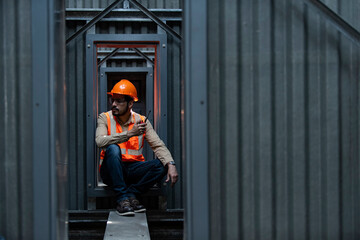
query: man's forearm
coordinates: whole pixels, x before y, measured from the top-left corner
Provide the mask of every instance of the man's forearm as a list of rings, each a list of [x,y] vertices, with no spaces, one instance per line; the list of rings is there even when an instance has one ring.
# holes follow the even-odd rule
[[[113,135],[108,135],[96,136],[96,143],[99,148],[103,148],[111,144],[117,144],[128,141],[127,131],[125,131],[121,133],[117,133]]]

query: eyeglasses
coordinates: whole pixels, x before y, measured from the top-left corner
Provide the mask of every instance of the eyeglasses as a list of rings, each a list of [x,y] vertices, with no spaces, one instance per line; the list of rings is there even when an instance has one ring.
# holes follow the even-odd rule
[[[114,98],[109,98],[109,103],[112,104],[115,102],[117,104],[123,103],[127,101],[126,100],[125,98],[120,98],[112,99]]]

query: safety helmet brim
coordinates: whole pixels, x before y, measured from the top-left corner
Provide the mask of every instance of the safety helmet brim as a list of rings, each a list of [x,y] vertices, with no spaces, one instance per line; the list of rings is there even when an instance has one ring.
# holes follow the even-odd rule
[[[117,98],[117,96],[125,96],[123,95],[129,96],[133,98],[134,102],[136,102],[139,100],[137,99],[139,98],[135,97],[125,94],[118,94],[110,92],[107,92],[107,95],[111,96],[113,98]]]

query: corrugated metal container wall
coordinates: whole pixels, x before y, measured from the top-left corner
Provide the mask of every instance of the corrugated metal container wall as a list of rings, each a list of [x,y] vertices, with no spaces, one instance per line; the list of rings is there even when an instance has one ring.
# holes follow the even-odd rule
[[[1,155],[0,168],[0,239],[12,240],[25,239],[47,240],[52,239],[67,239],[67,165],[66,105],[65,64],[65,10],[64,0],[44,0],[32,1],[22,0],[0,1],[0,12],[2,17],[0,39],[0,86],[1,92],[0,109],[1,113],[0,122],[0,151]]]
[[[32,95],[30,89],[32,89],[31,64],[31,42],[26,40],[31,37],[31,22],[27,20],[31,17],[31,5],[26,1],[17,1],[11,2],[8,1],[0,3],[0,12],[3,17],[1,28],[0,42],[1,46],[0,51],[0,74],[1,78],[0,83],[1,94],[0,109],[1,113],[0,122],[0,150],[1,154],[0,169],[0,236],[6,237],[6,239],[23,239],[27,236],[33,236],[33,227],[32,223],[33,213],[33,179],[31,170],[33,165],[32,159],[27,157],[32,155],[31,139],[32,119],[32,108],[29,104],[29,99],[31,102]],[[20,40],[14,44],[16,38]],[[27,116],[27,118],[22,118],[19,116]]]
[[[209,132],[210,180],[209,184],[210,198],[210,239],[359,239],[360,235],[359,140],[359,81],[360,47],[342,34],[330,23],[302,1],[294,0],[254,1],[226,1],[208,0],[208,66]],[[356,28],[360,30],[360,4],[358,0],[322,1]]]
[[[86,176],[86,131],[85,105],[86,107],[85,77],[86,73],[85,68],[86,59],[84,42],[85,34],[67,45],[66,74],[66,78],[68,82],[69,110],[69,162],[69,209],[87,209]],[[168,134],[167,145],[173,156],[176,162],[181,163],[181,147],[180,124],[180,88],[181,70],[180,41],[176,40],[172,36],[168,36],[168,77],[167,81],[168,91]],[[159,31],[157,25],[149,20],[137,21],[116,21],[106,20],[96,24],[95,28],[90,29],[87,33],[106,34],[119,34],[123,33],[130,34],[153,34]],[[180,181],[173,190],[169,190],[167,198],[168,208],[182,208],[182,184]],[[67,36],[69,36],[86,23],[84,21],[67,21]],[[181,21],[170,21],[166,23],[173,28],[176,32],[181,32]],[[108,66],[115,67],[120,65],[116,61],[108,60]],[[178,164],[178,169],[181,175],[181,164]],[[142,61],[139,63],[135,63],[136,66],[142,66]],[[67,7],[72,7],[69,1]]]

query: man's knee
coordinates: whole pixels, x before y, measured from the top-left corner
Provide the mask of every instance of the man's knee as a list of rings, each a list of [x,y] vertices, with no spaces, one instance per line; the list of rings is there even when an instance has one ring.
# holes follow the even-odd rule
[[[166,172],[167,174],[167,169],[162,163],[159,159],[153,159],[155,160],[150,160],[151,164],[151,168],[153,172],[154,171],[161,175],[165,175]]]
[[[109,144],[111,145],[107,146],[106,150],[106,154],[109,156],[110,155],[116,155],[120,156],[120,149],[118,145],[114,144]]]
[[[106,149],[106,153],[105,157],[106,161],[110,164],[113,162],[119,162],[121,159],[121,152],[119,146],[115,144],[110,144]]]
[[[164,166],[160,160],[159,159],[155,159],[155,167],[159,168],[164,167]]]
[[[163,177],[167,172],[167,169],[159,159],[156,159],[155,162],[154,166],[157,170],[158,168],[158,170]]]
[[[165,168],[161,161],[158,159],[154,159],[152,164],[153,164],[153,168],[160,169],[158,170],[163,170]]]

